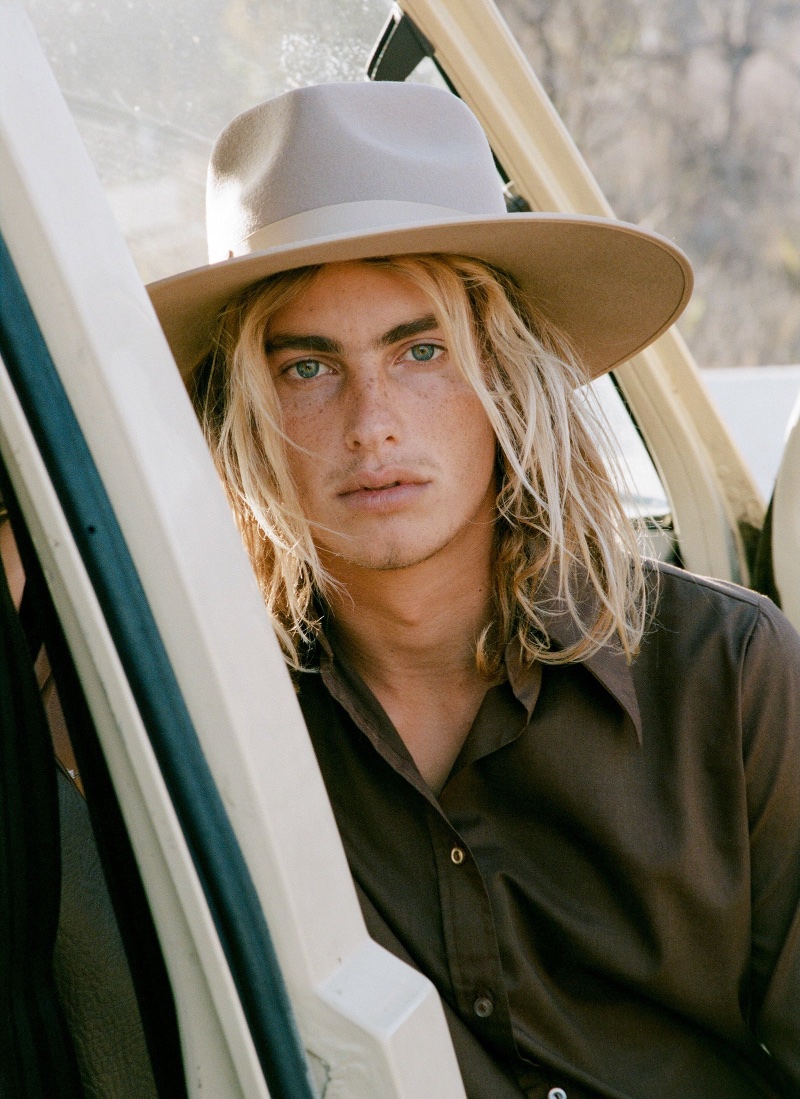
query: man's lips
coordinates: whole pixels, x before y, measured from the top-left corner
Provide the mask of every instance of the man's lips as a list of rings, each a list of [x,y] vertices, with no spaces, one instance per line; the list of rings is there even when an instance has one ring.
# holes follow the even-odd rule
[[[382,491],[404,486],[422,485],[428,483],[428,478],[405,470],[395,469],[383,469],[375,472],[361,471],[347,479],[338,494],[342,496],[346,496],[363,491],[368,492]]]
[[[386,469],[374,472],[362,471],[348,479],[338,493],[339,498],[348,506],[358,509],[385,510],[401,506],[411,502],[424,492],[430,481],[423,476],[403,470]]]
[[[359,491],[376,492],[391,488],[397,487],[402,484],[409,483],[409,482],[393,481],[374,486],[368,485],[359,486],[361,488],[351,491]]]

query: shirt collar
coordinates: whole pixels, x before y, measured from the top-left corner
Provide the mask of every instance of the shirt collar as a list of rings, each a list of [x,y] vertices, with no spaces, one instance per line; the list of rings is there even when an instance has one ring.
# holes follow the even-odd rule
[[[612,645],[606,645],[592,655],[580,661],[626,712],[634,728],[638,744],[642,744],[642,721],[631,668],[624,654]],[[519,642],[513,638],[505,651],[505,661],[509,684],[516,698],[525,707],[529,721],[540,692],[542,671],[539,662],[529,663],[523,660]],[[550,638],[558,648],[564,649],[579,640],[579,630],[573,618],[565,609],[553,617],[549,624]],[[321,630],[318,639],[320,665],[330,667],[336,659],[328,637]]]
[[[631,666],[620,649],[608,643],[596,652],[580,661],[593,676],[615,699],[627,714],[634,728],[638,743],[642,745],[642,721]],[[580,635],[578,627],[571,615],[565,610],[553,618],[549,625],[550,638],[561,648],[566,648],[579,640]]]

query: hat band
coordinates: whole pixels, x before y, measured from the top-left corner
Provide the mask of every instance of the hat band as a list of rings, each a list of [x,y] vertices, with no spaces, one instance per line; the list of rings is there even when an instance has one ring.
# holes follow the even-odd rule
[[[447,220],[457,220],[476,216],[467,212],[445,207],[405,201],[369,200],[333,205],[309,210],[270,224],[256,231],[239,244],[233,254],[239,256],[287,245],[315,241],[328,237],[372,231],[408,228],[420,224],[432,224]]]

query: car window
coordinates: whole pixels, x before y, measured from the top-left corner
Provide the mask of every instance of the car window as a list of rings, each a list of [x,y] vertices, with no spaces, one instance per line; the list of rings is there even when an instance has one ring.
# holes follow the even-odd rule
[[[627,513],[637,527],[645,553],[660,560],[673,562],[677,560],[677,542],[670,502],[650,454],[611,376],[607,375],[592,383],[593,399],[592,404],[602,432],[608,437],[616,453],[613,474]]]
[[[233,116],[257,102],[297,86],[328,81],[364,79],[366,61],[391,8],[391,0],[209,0],[188,4],[183,0],[26,0],[26,7],[127,240],[142,279],[146,282],[207,262],[204,222],[205,171],[214,137]]]

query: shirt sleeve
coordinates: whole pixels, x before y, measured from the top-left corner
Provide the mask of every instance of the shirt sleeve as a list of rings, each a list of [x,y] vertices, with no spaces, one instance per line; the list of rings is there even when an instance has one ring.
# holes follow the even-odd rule
[[[742,667],[742,732],[750,833],[752,908],[751,1026],[758,1039],[795,1085],[800,1086],[800,637],[785,617],[765,599],[744,652]]]

